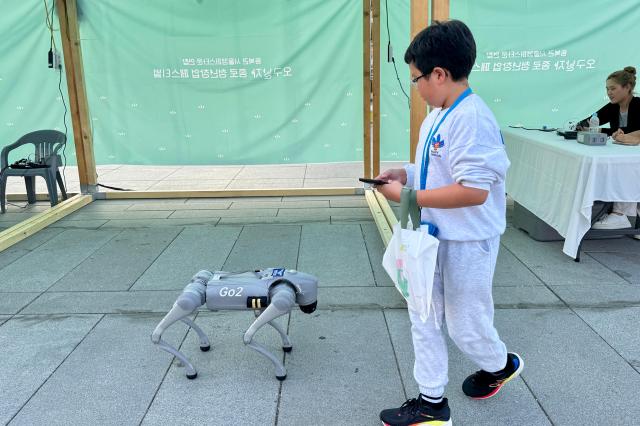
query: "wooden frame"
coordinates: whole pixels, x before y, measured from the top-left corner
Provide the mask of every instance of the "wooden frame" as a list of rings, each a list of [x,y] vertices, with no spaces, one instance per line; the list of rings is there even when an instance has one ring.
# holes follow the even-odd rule
[[[412,86],[410,92],[410,160],[414,158],[419,140],[419,134],[421,125],[427,113],[427,106],[425,102],[420,96],[416,88]],[[410,41],[423,29],[428,25],[429,21],[428,12],[429,0],[411,0]]]
[[[5,249],[34,234],[49,225],[61,219],[71,213],[92,202],[93,198],[91,195],[81,195],[79,194],[65,200],[48,210],[30,218],[1,232],[0,233],[0,251]]]
[[[371,65],[371,0],[363,0],[363,160],[364,172],[363,177],[372,178],[371,155],[371,127],[373,119],[371,109],[371,96],[372,92]]]
[[[392,229],[393,225],[388,220],[384,210],[380,203],[380,199],[376,196],[378,195],[377,191],[371,190],[365,190],[365,197],[385,247],[387,246],[392,236]],[[384,206],[388,207],[386,200],[382,197]]]
[[[450,11],[450,0],[432,0],[432,12],[433,20],[443,21],[449,19]]]
[[[56,0],[56,8],[59,18],[61,36],[69,97],[69,103],[71,112],[72,124],[80,184],[82,193],[94,192],[97,184],[97,176],[92,137],[91,124],[84,77],[82,55],[77,15],[77,7],[76,0]]]
[[[282,189],[276,188],[274,189],[221,190],[167,191],[136,191],[114,192],[102,192],[93,194],[95,199],[144,199],[155,198],[159,199],[192,198],[213,198],[236,197],[257,197],[280,196],[306,196],[329,195],[360,195],[364,193],[364,188],[296,188]]]
[[[373,60],[372,84],[373,104],[373,112],[372,117],[373,121],[372,132],[373,130],[372,141],[372,177],[377,176],[380,172],[380,0],[372,0],[372,16],[373,20],[372,24]]]

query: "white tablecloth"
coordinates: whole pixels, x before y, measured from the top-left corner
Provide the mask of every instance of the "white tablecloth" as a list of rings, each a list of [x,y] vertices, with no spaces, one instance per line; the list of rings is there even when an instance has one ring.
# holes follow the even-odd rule
[[[596,200],[605,201],[620,201],[635,202],[640,201],[640,146],[628,146],[613,144],[609,140],[605,146],[588,146],[577,143],[576,140],[566,140],[554,133],[505,128],[503,132],[506,148],[511,164],[506,181],[507,193],[516,201],[552,227],[565,238],[563,252],[575,259],[581,239],[590,228],[592,206]]]

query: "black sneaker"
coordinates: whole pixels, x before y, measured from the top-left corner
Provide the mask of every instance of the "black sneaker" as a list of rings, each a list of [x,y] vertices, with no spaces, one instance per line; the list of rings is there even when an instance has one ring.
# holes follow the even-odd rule
[[[504,369],[495,373],[490,373],[483,370],[480,370],[466,378],[462,386],[463,392],[468,396],[475,399],[484,399],[489,398],[497,394],[504,384],[518,376],[523,369],[524,363],[521,357],[515,353],[507,353],[507,363]]]
[[[441,426],[451,426],[450,411],[447,399],[443,398],[442,404],[434,404],[440,407],[435,409],[433,405],[423,400],[420,395],[416,398],[407,400],[401,407],[392,409],[383,410],[380,414],[380,418],[383,424],[387,426],[405,426],[418,425]]]

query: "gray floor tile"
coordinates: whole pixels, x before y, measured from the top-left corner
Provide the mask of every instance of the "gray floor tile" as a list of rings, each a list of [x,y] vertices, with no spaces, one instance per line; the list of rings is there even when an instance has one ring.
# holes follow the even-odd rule
[[[602,308],[636,306],[640,305],[640,286],[636,285],[628,284],[624,285],[609,286],[589,285],[557,286],[550,287],[556,294],[570,306],[575,307],[585,307]]]
[[[403,395],[402,384],[398,376],[393,350],[384,318],[381,310],[347,310],[349,311],[319,312],[309,315],[297,312],[291,315],[290,332],[294,348],[285,358],[289,376],[283,384],[278,419],[278,425],[297,425],[315,422],[309,419],[320,419],[316,424],[375,424],[379,423],[377,407],[387,407],[398,403]],[[370,347],[375,341],[375,350],[365,352],[364,347]]]
[[[29,292],[38,291],[44,291],[74,268],[86,258],[116,235],[116,232],[105,230],[87,230],[73,229],[64,231],[29,253],[4,268],[0,273],[0,290],[5,291]]]
[[[50,240],[55,237],[63,231],[56,229],[51,229],[47,227],[30,236],[14,245],[9,249],[14,248],[22,249],[30,251],[34,250]],[[0,254],[0,257],[4,255],[7,249]]]
[[[595,284],[604,285],[613,285],[626,283],[623,279],[607,268],[587,255],[582,256],[581,261],[576,262],[561,251],[562,243],[558,242],[542,242],[534,241],[521,231],[508,229],[501,239],[502,244],[544,282],[551,285]]]
[[[206,180],[189,181],[183,180],[173,180],[168,179],[154,183],[147,189],[150,191],[173,191],[196,190],[224,190],[232,181],[228,179]]]
[[[49,289],[49,291],[83,291],[128,290],[184,228],[161,228],[159,229],[136,229],[123,231],[91,255]],[[109,269],[107,274],[105,268]]]
[[[504,287],[494,286],[493,293],[494,304],[499,308],[557,308],[567,306],[551,291],[545,287],[534,287],[530,286],[518,287]]]
[[[161,202],[141,204],[135,204],[129,207],[126,211],[145,210],[194,210],[198,209],[221,210],[228,209],[232,203],[231,201],[215,201],[196,203],[185,203],[184,200],[179,200],[180,202]],[[171,201],[175,200],[167,200]]]
[[[394,284],[383,267],[382,263],[385,247],[377,227],[374,223],[368,223],[364,224],[361,224],[363,235],[374,277],[376,286],[394,286]]]
[[[335,199],[330,200],[330,207],[332,208],[359,207],[357,208],[364,207],[368,207],[367,200],[363,197],[360,199],[351,199],[347,200]]]
[[[46,242],[63,231],[60,229],[55,229],[48,227],[41,230],[35,234],[0,252],[0,270]]]
[[[362,200],[364,196],[364,190],[362,193],[351,195],[327,195],[305,196],[286,196],[281,199],[284,201],[295,201],[318,200],[326,200],[330,201],[339,200]]]
[[[105,211],[85,212],[81,210],[66,217],[66,220],[106,220],[119,219],[123,220],[158,219],[168,218],[171,213],[170,211],[156,211],[152,210],[144,211],[132,211],[128,210],[122,211]]]
[[[214,217],[210,218],[195,218],[173,219],[170,218],[166,219],[154,219],[122,220],[108,220],[101,228],[105,229],[116,228],[120,229],[125,228],[149,228],[164,227],[187,226],[215,225],[220,221],[220,217]]]
[[[304,183],[304,188],[362,188],[362,184],[354,177],[350,178],[324,178],[320,179],[312,178],[305,178]]]
[[[263,216],[241,217],[222,217],[218,223],[220,225],[246,225],[255,224],[253,225],[262,224],[291,224],[314,223],[330,223],[330,216],[323,214],[317,215],[292,216]]]
[[[256,202],[277,201],[282,201],[283,197],[279,196],[240,196],[236,197],[226,197],[190,198],[185,201],[186,205],[193,204],[207,203],[218,202],[227,202],[232,203],[237,201],[239,202],[258,201]]]
[[[0,315],[0,325],[1,325],[6,322],[10,317],[11,319],[11,316],[9,315]]]
[[[628,308],[591,310],[583,309],[576,309],[577,314],[626,360],[630,364],[640,373],[640,328],[638,325],[638,318],[640,318],[640,307],[630,307]]]
[[[242,170],[242,166],[187,166],[179,169],[169,175],[165,180],[187,180],[194,181],[201,180],[224,179],[233,179]]]
[[[226,271],[239,271],[261,269],[272,267],[282,267],[296,270],[300,239],[301,225],[264,225],[262,226],[244,226],[222,269]]]
[[[277,209],[261,209],[257,210],[241,209],[234,209],[224,210],[220,209],[214,210],[209,210],[200,209],[196,210],[178,210],[171,213],[170,219],[189,218],[214,217],[222,217],[226,218],[229,217],[250,218],[257,215],[264,216],[275,216],[278,211]]]
[[[602,239],[592,240],[584,240],[582,249],[586,252],[606,252],[629,253],[638,252],[640,249],[640,241],[637,240],[628,236],[617,238]]]
[[[12,418],[73,350],[101,317],[97,315],[78,315],[76,316],[15,316],[0,327],[0,360],[0,375],[3,379],[0,383],[0,423],[5,424]],[[56,407],[47,407],[39,415],[49,415]]]
[[[640,250],[637,249],[632,252],[602,253],[594,252],[590,252],[589,255],[614,272],[629,283],[640,285],[640,268],[637,267],[640,265]],[[637,240],[633,239],[632,240],[637,242]]]
[[[12,293],[0,292],[0,314],[13,314],[17,313],[24,307],[36,298],[36,297],[42,293],[36,292],[24,292]]]
[[[374,286],[375,283],[360,225],[334,225],[310,224],[303,226],[298,264],[298,269],[315,275],[319,278],[321,286]]]
[[[334,217],[354,216],[352,217],[372,216],[368,207],[346,207],[344,208],[306,208],[284,209],[280,209],[278,212],[278,216],[297,216],[309,214],[327,214]]]
[[[285,209],[289,208],[293,209],[308,208],[326,208],[330,207],[329,200],[309,200],[287,201],[246,201],[242,199],[233,202],[230,208],[233,209]]]
[[[3,214],[0,214],[0,223],[4,224],[5,223],[11,223],[13,224],[21,222],[39,213],[40,212],[31,212],[21,211],[19,212],[7,212]]]
[[[319,179],[328,178],[355,178],[357,181],[357,178],[364,175],[363,170],[364,166],[362,162],[357,163],[350,163],[332,164],[328,163],[322,164],[308,164],[306,171],[305,178]]]
[[[395,287],[368,287],[370,286],[358,287],[347,286],[345,287],[326,287],[320,286],[318,290],[318,309],[353,308],[371,309],[386,308],[406,308],[406,302]]]
[[[107,220],[60,220],[52,224],[47,228],[56,229],[74,228],[89,229],[95,229],[99,228],[108,222]]]
[[[264,189],[298,188],[302,187],[303,179],[299,178],[281,178],[243,179],[237,178],[230,182],[228,186],[224,189],[233,190],[239,190]]]
[[[57,425],[138,424],[142,419],[171,362],[171,357],[151,343],[149,335],[159,321],[160,316],[126,315],[105,316],[99,323],[38,391],[18,414],[12,423],[18,425],[51,424]],[[176,327],[165,332],[168,340],[180,341],[186,332],[185,327]]]
[[[173,363],[149,408],[142,424],[153,425],[237,424],[262,426],[275,424],[275,420],[280,382],[276,380],[272,363],[243,344],[242,335],[254,319],[250,312],[227,312],[199,314],[196,322],[208,335],[212,349],[207,352],[200,351],[196,334],[191,331],[180,348],[197,370],[199,376],[194,380],[188,380],[185,376],[184,369]],[[276,353],[282,354],[278,335],[269,327],[263,327],[255,338]],[[290,378],[301,373],[292,367],[289,372]],[[308,350],[301,345],[293,349],[305,354]],[[169,354],[164,353],[162,358],[170,360]]]
[[[292,166],[284,165],[256,165],[254,166],[245,166],[234,178],[238,180],[253,179],[258,179],[262,178],[267,179],[290,179],[297,178],[301,179],[304,177],[306,169],[306,165],[290,165]]]
[[[332,216],[331,219],[331,224],[359,223],[361,224],[368,223],[375,223],[373,216],[364,214],[360,217]]]
[[[576,315],[567,310],[502,310],[497,313],[498,330],[511,349],[524,356],[525,368],[521,375],[553,423],[562,425],[599,424],[633,425],[640,414],[640,406],[637,402],[637,392],[640,387],[640,375],[586,324]]]
[[[74,291],[70,292],[50,292],[44,293],[36,300],[24,309],[22,313],[28,314],[107,313],[167,313],[179,295],[181,290],[163,290],[161,291],[121,291],[87,292]]]
[[[496,264],[493,282],[493,286],[538,286],[543,285],[542,281],[531,272],[525,264],[518,259],[505,247],[501,246]]]
[[[241,228],[232,227],[193,226],[185,228],[147,270],[134,285],[132,289],[136,290],[182,289],[199,270],[220,270],[228,256],[240,233]]]
[[[148,204],[137,204],[137,200],[127,200],[127,203],[117,203],[111,202],[115,200],[97,200],[81,208],[80,212],[84,213],[95,212],[113,212],[122,211],[126,210],[135,205],[144,206]]]

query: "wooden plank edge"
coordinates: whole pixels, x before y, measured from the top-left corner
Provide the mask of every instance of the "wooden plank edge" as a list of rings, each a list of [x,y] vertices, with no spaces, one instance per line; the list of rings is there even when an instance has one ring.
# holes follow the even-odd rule
[[[140,199],[157,198],[161,199],[180,198],[209,198],[232,197],[288,196],[305,196],[328,195],[362,195],[364,190],[361,188],[288,188],[272,189],[223,190],[171,191],[150,191],[102,192],[94,194],[95,199]]]
[[[393,210],[390,206],[387,199],[379,192],[375,191],[374,193],[377,199],[378,203],[384,214],[388,224],[391,229],[393,229],[393,227],[398,221]]]
[[[63,218],[71,213],[92,202],[94,198],[90,195],[81,195],[79,194],[64,201],[51,208],[5,230],[0,233],[0,252],[30,236],[49,225]]]
[[[375,222],[383,242],[386,247],[391,239],[392,235],[392,229],[387,221],[386,217],[380,206],[378,202],[378,198],[374,194],[374,190],[365,190],[365,197]]]

